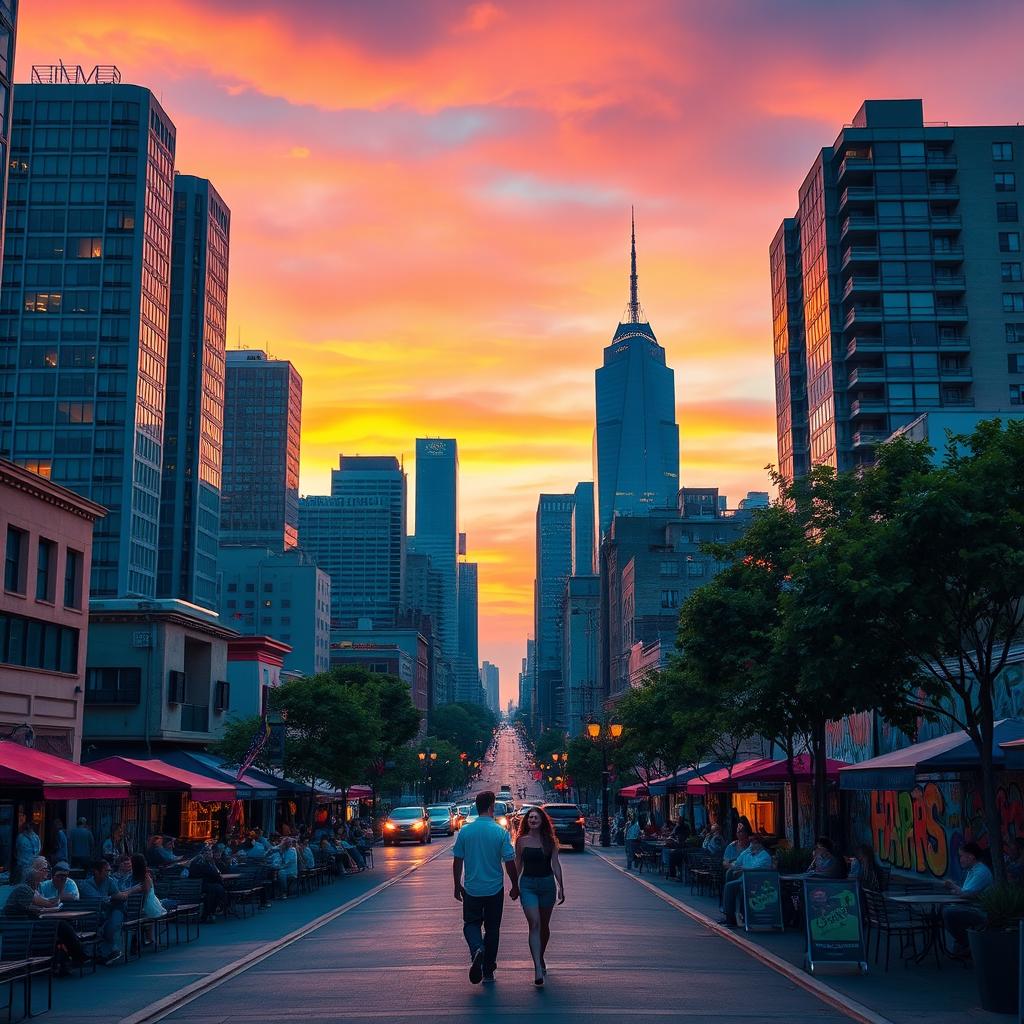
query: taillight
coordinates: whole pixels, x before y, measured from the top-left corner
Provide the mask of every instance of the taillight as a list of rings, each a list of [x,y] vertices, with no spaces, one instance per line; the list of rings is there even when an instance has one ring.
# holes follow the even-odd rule
[[[583,817],[578,817],[580,818],[576,819],[576,823],[580,825],[584,825],[585,823],[585,818]]]

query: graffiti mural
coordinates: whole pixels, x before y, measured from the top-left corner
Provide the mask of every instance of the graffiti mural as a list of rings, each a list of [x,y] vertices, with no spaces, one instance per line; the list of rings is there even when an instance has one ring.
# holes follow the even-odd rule
[[[984,820],[980,790],[974,781],[945,780],[923,783],[909,791],[849,792],[853,842],[870,844],[880,862],[896,870],[938,878],[949,877],[959,881],[962,876],[957,855],[964,842],[972,839],[988,850],[990,839]],[[1006,773],[997,791],[997,803],[1004,837],[1008,840],[1024,835],[1024,777],[1016,773]]]
[[[868,711],[848,716],[838,721],[828,722],[826,726],[826,757],[850,763],[856,763],[874,757],[873,740],[875,713]]]

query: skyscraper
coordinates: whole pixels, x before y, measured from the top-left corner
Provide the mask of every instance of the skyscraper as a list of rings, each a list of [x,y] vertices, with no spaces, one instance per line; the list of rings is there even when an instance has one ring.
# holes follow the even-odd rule
[[[531,711],[540,730],[563,724],[564,713],[561,672],[564,622],[564,598],[566,582],[571,572],[573,494],[540,494],[536,516],[536,575],[535,582],[536,692]]]
[[[487,706],[497,715],[501,714],[499,691],[500,674],[499,667],[485,660],[482,664],[480,677],[482,686],[484,690]]]
[[[594,511],[594,484],[590,482],[579,482],[576,487],[573,497],[571,552],[572,575],[577,576],[591,575],[595,572],[594,563],[596,548],[594,541],[595,516]]]
[[[134,596],[152,598],[156,592],[167,357],[175,127],[148,89],[121,84],[117,68],[62,68],[33,68],[33,84],[18,86],[13,112],[3,298],[0,310],[0,364],[9,370],[0,376],[0,453],[108,508],[108,515],[97,523],[93,539],[92,594],[98,597]]]
[[[264,546],[278,552],[295,547],[298,540],[298,503],[302,378],[290,361],[271,359],[260,350],[227,351],[224,422],[223,481],[221,500],[221,544]]]
[[[921,100],[867,100],[832,145],[821,150],[800,187],[797,215],[784,220],[770,248],[776,376],[778,455],[781,473],[789,480],[819,463],[845,470],[873,462],[874,447],[922,413],[937,409],[1009,410],[1020,405],[1024,373],[1024,283],[1017,181],[1024,173],[1024,130],[1023,126],[961,127],[925,124]]]
[[[666,365],[666,356],[644,315],[638,299],[635,228],[631,236],[630,298],[624,317],[604,351],[604,365],[595,372],[596,418],[593,459],[596,502],[596,546],[608,531],[614,514],[645,514],[652,508],[673,507],[679,484],[679,434],[675,416],[674,372]]]
[[[415,552],[429,555],[432,568],[439,576],[441,587],[440,620],[437,624],[442,653],[454,667],[457,663],[459,647],[458,584],[457,554],[458,548],[458,479],[459,467],[457,441],[451,438],[417,438],[416,443],[416,512],[414,544]]]
[[[12,83],[16,44],[16,27],[19,0],[4,0],[0,5],[0,153],[9,154],[12,117],[13,92]],[[9,160],[4,159],[0,168],[0,268],[2,268],[2,257]]]
[[[170,320],[157,592],[160,597],[179,598],[210,609],[217,608],[217,564],[220,522],[220,495],[223,439],[225,355],[230,211],[209,180],[188,175],[176,175],[174,181]]]
[[[398,459],[392,456],[340,456],[338,470],[331,471],[331,496],[309,496],[299,499],[299,539],[301,548],[310,553],[331,578],[331,616],[333,626],[354,627],[361,618],[370,618],[375,628],[394,628],[404,607],[404,587],[407,507],[406,500],[406,476]]]
[[[459,654],[456,673],[457,687],[456,701],[478,704],[485,702],[480,682],[478,624],[478,564],[469,562],[459,562],[458,569]]]

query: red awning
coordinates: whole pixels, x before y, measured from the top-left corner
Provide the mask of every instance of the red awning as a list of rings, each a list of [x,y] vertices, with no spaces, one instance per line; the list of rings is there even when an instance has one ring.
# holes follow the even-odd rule
[[[0,741],[0,786],[42,788],[44,799],[50,800],[91,799],[128,799],[130,792],[123,779],[89,767],[9,741]]]
[[[695,778],[686,783],[686,792],[691,795],[705,795],[710,792],[720,792],[735,788],[733,784],[737,777],[754,770],[772,765],[774,762],[768,759],[758,758],[738,763],[730,768],[723,768],[708,774],[702,778]]]
[[[116,756],[93,762],[94,766],[131,783],[138,789],[187,791],[192,799],[199,802],[212,802],[231,801],[236,798],[236,788],[230,784],[191,772],[158,759],[138,759]]]
[[[646,798],[648,795],[648,788],[642,782],[621,788],[619,792],[620,797],[628,800],[633,799]]]
[[[790,776],[784,759],[742,773],[740,784],[748,782],[761,782],[782,783],[790,781]],[[793,759],[793,771],[798,782],[806,783],[813,780],[814,774],[812,758],[807,754],[800,754]],[[828,781],[837,783],[839,769],[848,767],[847,762],[826,759],[826,776]],[[734,770],[734,780],[737,775]]]
[[[346,792],[347,799],[351,800],[372,799],[373,795],[373,791],[371,787],[364,785],[355,785],[348,788]]]

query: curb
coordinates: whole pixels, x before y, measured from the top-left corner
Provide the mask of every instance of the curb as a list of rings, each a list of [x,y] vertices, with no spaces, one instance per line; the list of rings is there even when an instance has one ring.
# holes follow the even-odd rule
[[[448,847],[443,847],[420,863],[412,865],[368,891],[329,911],[278,939],[268,942],[235,961],[226,964],[195,982],[121,1019],[117,1024],[155,1024],[184,1006],[273,955],[282,949],[317,930],[406,878],[413,873],[448,852]]]
[[[738,933],[718,923],[711,918],[637,875],[632,874],[605,854],[589,846],[588,851],[602,860],[609,866],[643,887],[695,922],[737,946],[752,957],[783,976],[788,980],[859,1024],[894,1024],[894,1022],[810,975]]]

